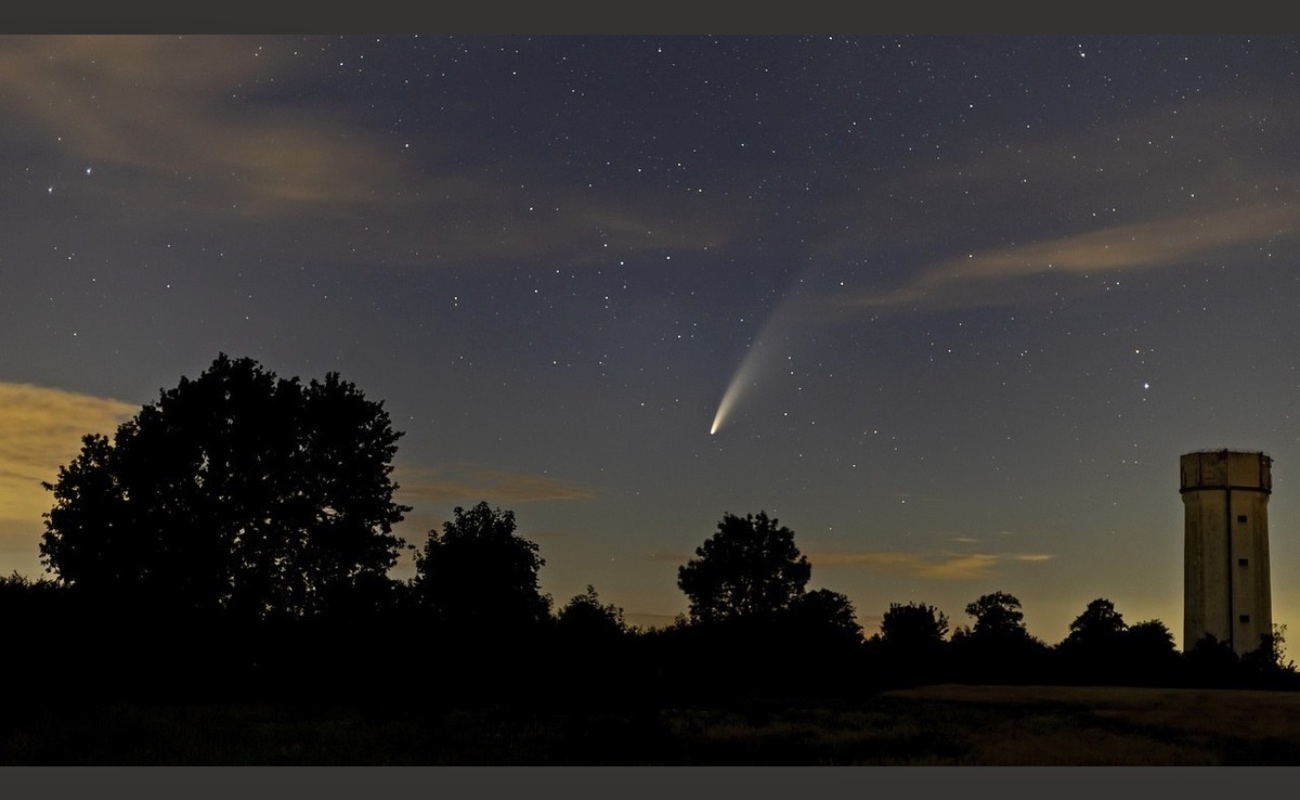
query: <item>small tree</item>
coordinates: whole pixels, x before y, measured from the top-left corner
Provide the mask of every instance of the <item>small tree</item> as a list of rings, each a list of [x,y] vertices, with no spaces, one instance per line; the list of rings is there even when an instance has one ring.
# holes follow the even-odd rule
[[[1112,683],[1124,680],[1134,667],[1128,655],[1127,625],[1110,600],[1099,598],[1090,602],[1084,611],[1070,624],[1068,637],[1056,647],[1066,675],[1075,680],[1093,683]]]
[[[1102,597],[1090,602],[1083,613],[1072,622],[1069,627],[1070,632],[1065,642],[1073,645],[1102,646],[1115,643],[1128,627],[1120,614],[1116,611],[1112,602]]]
[[[1042,678],[1047,648],[1026,630],[1019,600],[1003,591],[984,595],[966,606],[966,613],[976,619],[972,629],[957,629],[952,638],[960,669],[965,671],[968,679],[1001,682],[1020,682]]]
[[[949,620],[938,608],[920,603],[910,602],[906,605],[891,603],[881,622],[881,642],[892,648],[912,650],[942,645],[949,630]]]
[[[435,620],[448,631],[485,636],[508,636],[535,629],[550,618],[550,598],[540,592],[538,574],[545,562],[538,553],[538,545],[515,534],[516,524],[513,512],[492,508],[484,501],[470,509],[454,508],[454,520],[444,523],[442,535],[431,529],[422,552],[416,555],[416,574],[412,586],[417,602],[432,613]]]
[[[1295,664],[1285,658],[1285,634],[1286,626],[1274,623],[1271,634],[1262,635],[1259,647],[1253,651],[1249,651],[1240,658],[1245,671],[1258,680],[1275,681],[1284,677],[1289,678],[1295,675]]]
[[[1220,640],[1211,633],[1206,633],[1203,637],[1194,642],[1190,648],[1185,650],[1183,657],[1183,664],[1187,677],[1193,685],[1223,687],[1235,685],[1241,678],[1241,659],[1234,650],[1230,642]]]
[[[1162,657],[1167,654],[1177,656],[1177,651],[1173,634],[1163,622],[1157,619],[1137,623],[1126,630],[1126,638],[1137,652],[1155,656]]]
[[[66,619],[55,619],[58,614],[65,611],[67,587],[43,577],[33,581],[14,570],[9,577],[0,577],[0,629],[16,639],[22,639],[43,628],[58,627],[65,623]],[[23,636],[13,636],[19,632]]]
[[[911,686],[929,683],[945,678],[949,674],[951,645],[945,638],[949,629],[949,620],[938,608],[921,603],[910,602],[905,605],[893,603],[882,617],[880,633],[873,637],[869,644],[876,664],[877,677],[889,686]]]
[[[678,585],[690,600],[690,615],[694,621],[707,623],[741,619],[773,619],[788,610],[803,592],[811,573],[811,566],[795,545],[793,532],[762,512],[742,518],[728,513],[718,525],[718,531],[696,550],[696,557],[678,569]]]
[[[594,586],[588,585],[583,593],[573,596],[557,615],[557,628],[565,638],[587,641],[606,641],[615,640],[627,633],[628,629],[623,616],[623,609],[611,604],[602,604]]]
[[[613,604],[603,604],[594,586],[588,585],[583,593],[574,596],[557,612],[551,648],[541,667],[552,670],[546,678],[549,698],[558,702],[570,713],[588,711],[595,707],[617,706],[632,699],[626,690],[627,682],[634,681],[633,672],[646,677],[633,649],[637,643],[623,618],[623,609]]]
[[[1012,595],[1000,591],[984,595],[966,606],[965,612],[976,619],[971,634],[976,638],[999,639],[1017,639],[1029,637],[1023,622],[1023,614],[1020,601]]]
[[[1125,673],[1129,681],[1146,685],[1169,684],[1178,675],[1179,657],[1173,634],[1163,622],[1154,619],[1136,623],[1128,628],[1122,635],[1124,659],[1126,663]]]
[[[862,643],[862,629],[856,618],[856,610],[846,595],[826,589],[819,589],[800,595],[790,606],[788,617],[796,629],[804,631],[813,636],[855,644]]]

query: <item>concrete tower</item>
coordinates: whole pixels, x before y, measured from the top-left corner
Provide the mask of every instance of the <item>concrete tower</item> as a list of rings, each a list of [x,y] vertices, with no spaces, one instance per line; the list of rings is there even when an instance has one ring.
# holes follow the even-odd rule
[[[1271,458],[1263,453],[1221,450],[1195,452],[1181,456],[1181,494],[1185,509],[1185,582],[1184,649],[1189,649],[1207,634],[1229,644],[1238,655],[1257,649],[1263,635],[1272,633],[1267,507],[1271,486]]]

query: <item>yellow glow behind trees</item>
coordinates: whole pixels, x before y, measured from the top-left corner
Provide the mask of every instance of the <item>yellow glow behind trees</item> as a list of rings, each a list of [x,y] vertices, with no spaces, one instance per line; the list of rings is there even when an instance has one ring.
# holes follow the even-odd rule
[[[3,561],[8,553],[29,550],[36,553],[42,528],[42,514],[50,509],[52,498],[40,483],[56,480],[59,468],[79,453],[82,437],[91,433],[112,434],[118,425],[139,410],[139,406],[116,400],[26,384],[0,382],[0,536],[11,540],[20,535],[24,541],[0,541],[0,573],[8,574],[13,568]]]

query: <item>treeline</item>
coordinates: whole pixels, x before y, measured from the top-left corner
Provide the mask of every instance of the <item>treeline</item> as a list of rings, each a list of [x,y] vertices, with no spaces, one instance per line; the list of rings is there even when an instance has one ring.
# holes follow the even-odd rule
[[[878,634],[865,638],[848,597],[825,589],[807,590],[812,570],[789,529],[764,514],[724,517],[677,575],[691,610],[666,629],[635,629],[591,587],[557,607],[539,586],[540,548],[517,533],[514,513],[484,504],[460,509],[415,552],[415,578],[399,582],[388,574],[406,544],[391,531],[408,508],[395,503],[391,464],[399,437],[382,406],[333,373],[322,382],[278,378],[252,361],[221,356],[196,380],[185,379],[108,436],[86,436],[80,454],[59,472],[39,551],[53,578],[0,578],[0,628],[7,644],[0,669],[18,704],[79,703],[118,699],[288,700],[315,704],[355,701],[447,707],[489,703],[637,707],[761,697],[848,698],[889,688],[939,682],[1058,683],[1299,687],[1293,665],[1283,662],[1281,636],[1265,637],[1258,651],[1239,659],[1226,644],[1207,641],[1180,655],[1167,628],[1157,619],[1128,626],[1107,599],[1094,600],[1075,620],[1066,639],[1052,647],[1027,633],[1018,599],[1003,592],[983,595],[964,609],[973,622],[950,631],[947,615],[926,604],[890,605]]]
[[[227,613],[205,614],[150,604],[94,598],[56,581],[13,576],[0,580],[0,619],[8,646],[3,660],[5,685],[18,688],[10,704],[56,704],[119,700],[174,701],[282,700],[310,704],[353,702],[448,708],[503,704],[563,708],[649,708],[680,703],[728,702],[759,698],[856,699],[887,689],[939,683],[991,683],[1229,687],[1300,689],[1293,665],[1283,663],[1277,641],[1241,659],[1226,644],[1205,641],[1180,654],[1167,627],[1155,620],[1127,626],[1104,598],[1091,602],[1063,641],[1050,646],[1024,631],[1017,599],[1005,593],[986,594],[966,607],[976,620],[947,634],[945,614],[925,604],[890,605],[879,632],[865,639],[849,607],[825,590],[808,592],[782,614],[711,620],[684,617],[668,628],[639,629],[626,624],[621,609],[603,602],[593,587],[532,620],[480,606],[462,615],[420,597],[416,582],[392,581],[311,616],[243,618]]]

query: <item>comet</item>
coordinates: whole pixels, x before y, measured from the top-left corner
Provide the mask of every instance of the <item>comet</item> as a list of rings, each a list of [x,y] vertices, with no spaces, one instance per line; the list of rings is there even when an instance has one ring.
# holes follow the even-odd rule
[[[753,347],[751,346],[732,378],[720,402],[710,429],[710,435],[716,434],[734,408],[744,391],[756,383],[756,377],[758,360],[757,355],[759,351],[757,344],[762,343],[760,338]]]
[[[749,394],[760,382],[760,378],[773,361],[771,354],[777,351],[776,342],[786,340],[794,319],[792,299],[794,292],[786,295],[773,311],[752,342],[733,375],[721,399],[710,429],[710,435],[715,435],[726,423],[743,397]]]

